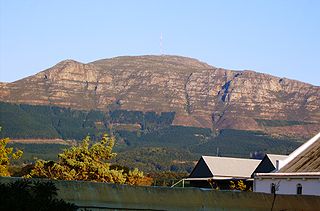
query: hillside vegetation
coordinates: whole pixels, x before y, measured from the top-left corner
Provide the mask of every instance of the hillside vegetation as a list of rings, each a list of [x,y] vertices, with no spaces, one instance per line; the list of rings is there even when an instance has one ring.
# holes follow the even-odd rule
[[[146,172],[167,171],[190,172],[198,159],[203,155],[212,155],[242,157],[249,157],[253,152],[288,154],[301,144],[301,140],[272,137],[262,132],[234,130],[229,129],[221,130],[217,136],[213,136],[211,130],[207,128],[177,126],[171,125],[175,114],[171,112],[163,113],[118,110],[111,111],[107,113],[99,111],[85,111],[49,106],[37,106],[0,103],[0,124],[4,127],[0,137],[21,138],[56,138],[80,140],[88,134],[96,141],[106,131],[115,135],[117,139],[114,150],[119,154],[114,162],[124,166],[135,166]],[[55,160],[57,154],[66,148],[66,144],[50,143],[46,140],[44,144],[36,144],[14,143],[8,144],[24,151],[22,162],[32,162],[35,157],[50,160]],[[261,123],[274,125],[293,124],[296,122],[288,122],[272,120]]]

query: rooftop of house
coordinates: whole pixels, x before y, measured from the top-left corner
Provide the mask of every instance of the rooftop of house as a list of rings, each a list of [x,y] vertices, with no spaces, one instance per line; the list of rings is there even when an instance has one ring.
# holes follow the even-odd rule
[[[224,157],[206,156],[202,156],[202,158],[214,177],[224,177],[245,178],[250,178],[252,173],[258,165],[260,162],[260,160],[249,159],[237,158]]]
[[[295,153],[291,158],[291,153],[290,154],[286,163],[278,172],[279,173],[286,173],[307,172],[320,172],[320,133],[317,134],[317,135],[304,144],[308,146],[303,148],[303,145],[295,151],[292,154]],[[295,154],[296,151],[300,153],[296,153]],[[303,150],[298,150],[301,149]]]

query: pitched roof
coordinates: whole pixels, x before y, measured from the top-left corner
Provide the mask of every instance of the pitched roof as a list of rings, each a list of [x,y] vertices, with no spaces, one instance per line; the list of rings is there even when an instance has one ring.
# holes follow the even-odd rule
[[[276,170],[277,166],[276,161],[278,160],[279,162],[284,160],[289,156],[284,155],[268,154],[266,154],[252,174],[252,178],[254,176],[253,174],[262,173],[268,173],[273,171]]]
[[[289,155],[284,155],[270,154],[266,154],[266,155],[272,163],[274,166],[275,168],[276,166],[276,161],[279,160],[284,160],[289,157],[287,156]]]
[[[317,134],[317,135],[308,141],[292,153],[289,156],[285,161],[284,159],[285,165],[277,172],[281,173],[285,173],[306,172],[320,172],[320,133]]]
[[[253,172],[260,162],[260,160],[248,159],[237,158],[223,157],[206,156],[202,156],[202,158],[205,162],[214,177],[233,177],[246,178],[250,178]]]

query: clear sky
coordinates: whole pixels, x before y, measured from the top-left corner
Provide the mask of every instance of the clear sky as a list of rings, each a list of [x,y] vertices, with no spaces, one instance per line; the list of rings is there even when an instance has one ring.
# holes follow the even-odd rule
[[[62,60],[67,59],[73,59],[84,63],[104,58],[126,55],[160,54],[160,34],[163,33],[163,54],[180,55],[196,58],[214,66],[239,70],[248,69],[306,82],[320,86],[320,0],[314,0],[222,0],[218,1],[210,0],[206,1],[170,0],[116,0],[112,1],[102,0],[55,0],[51,1],[29,0],[1,0],[0,15],[1,22],[0,39],[0,81],[10,82],[33,74],[52,66]]]

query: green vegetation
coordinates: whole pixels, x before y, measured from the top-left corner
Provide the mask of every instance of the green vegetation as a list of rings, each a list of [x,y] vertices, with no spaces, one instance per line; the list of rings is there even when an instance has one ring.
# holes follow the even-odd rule
[[[310,122],[296,121],[280,120],[273,120],[259,119],[255,119],[258,124],[269,127],[281,127],[285,126],[300,125],[313,124]]]
[[[97,111],[81,111],[64,108],[45,106],[20,105],[5,103],[0,103],[0,122],[3,126],[4,130],[2,137],[21,138],[52,138],[75,139],[80,140],[87,135],[100,135],[107,129],[104,127],[97,127],[95,123],[103,121],[104,116],[103,112]]]
[[[49,181],[47,182],[43,182],[23,180],[18,180],[8,184],[4,184],[0,183],[0,210],[19,210],[30,211],[39,210],[55,211],[57,210],[74,211],[78,209],[76,205],[66,202],[61,199],[60,200],[56,198],[57,194],[57,189],[53,183]]]
[[[145,182],[143,173],[137,169],[132,170],[125,174],[123,169],[111,169],[110,166],[109,160],[117,156],[112,151],[115,141],[114,137],[104,135],[100,141],[90,146],[90,138],[86,137],[79,146],[74,146],[64,150],[64,152],[58,155],[58,159],[56,162],[52,161],[37,160],[34,167],[27,176],[29,178],[33,177],[40,178],[46,178],[64,180],[77,180],[88,181],[107,182],[123,184],[138,185]]]
[[[65,148],[68,147],[67,145],[51,143],[49,144],[36,144],[32,143],[32,144],[12,143],[8,142],[8,146],[18,149],[22,150],[23,152],[21,159],[12,161],[14,165],[15,164],[30,163],[39,158],[46,160],[57,160],[57,154],[62,153]]]
[[[210,129],[171,126],[171,127],[159,130],[153,133],[149,133],[145,135],[138,136],[134,133],[121,131],[120,136],[125,139],[126,147],[119,149],[118,158],[117,162],[134,163],[141,169],[147,172],[164,171],[186,172],[190,173],[194,166],[196,161],[203,155],[222,156],[240,157],[249,158],[251,153],[255,152],[284,154],[288,154],[301,145],[301,143],[294,139],[276,138],[271,137],[261,132],[233,130],[222,130],[217,137],[210,137]]]
[[[190,151],[182,149],[178,149],[161,147],[138,147],[131,149],[126,150],[128,151],[119,152],[115,162],[121,165],[127,165],[131,166],[133,165],[146,172],[159,172],[163,171],[184,172],[191,172],[194,166],[193,161],[199,159],[199,154],[194,154],[190,153]]]
[[[261,132],[233,130],[221,130],[217,136],[213,137],[210,129],[193,127],[173,126],[172,123],[174,116],[173,112],[162,113],[119,110],[112,110],[107,113],[99,111],[82,111],[56,107],[43,106],[18,105],[6,103],[0,103],[0,123],[5,129],[1,137],[22,138],[59,138],[80,140],[89,134],[94,142],[100,139],[105,130],[114,135],[117,140],[113,149],[119,154],[113,161],[123,166],[136,166],[145,172],[173,171],[178,172],[190,172],[198,159],[203,155],[214,155],[240,157],[249,157],[252,152],[288,154],[302,144],[301,140],[286,138],[275,138]],[[18,162],[32,163],[35,158],[57,161],[56,155],[62,152],[66,145],[50,143],[42,144],[30,144],[8,143],[9,147],[16,147],[23,150],[24,154]],[[301,122],[294,121],[264,120],[259,120],[261,124],[272,126],[299,124],[308,124]]]
[[[217,148],[219,156],[228,156],[249,158],[250,153],[257,151],[264,153],[269,153],[288,154],[302,144],[294,139],[276,139],[260,132],[232,130],[222,130],[218,136],[214,138],[210,136],[210,132],[206,129],[171,126],[162,130],[140,135],[134,132],[130,132],[120,131],[117,135],[117,141],[114,148],[118,155],[110,162],[119,164],[122,166],[135,166],[145,172],[158,172],[163,171],[186,172],[190,173],[194,166],[196,161],[203,155],[217,155]],[[24,162],[28,163],[34,161],[34,157],[49,160],[57,160],[56,155],[62,152],[66,145],[58,144],[24,144],[14,143],[8,145],[11,147],[16,147],[23,150],[24,154],[19,161],[19,163]]]
[[[1,139],[0,140],[0,176],[10,176],[9,168],[11,163],[12,159],[18,159],[22,156],[23,152],[20,150],[15,151],[17,152],[13,152],[13,148],[11,147],[7,147],[7,142],[8,144],[9,140],[8,138],[3,138]],[[0,130],[1,132],[1,128],[0,126]]]
[[[59,134],[51,124],[50,119],[42,117],[46,115],[46,109],[43,107],[39,107],[39,112],[36,111],[32,112],[23,110],[23,107],[26,108],[26,106],[21,106],[13,104],[4,103],[0,103],[0,123],[4,129],[3,133],[1,133],[1,137],[22,138],[44,138],[55,137],[53,138],[59,137]]]
[[[101,111],[94,110],[88,111],[76,110],[52,106],[40,106],[19,104],[13,104],[0,102],[0,124],[4,127],[5,131],[1,135],[1,137],[21,138],[56,138],[81,140],[85,136],[89,135],[94,139],[99,139],[102,135],[104,131],[109,131],[110,127],[110,124],[139,124],[143,132],[145,133],[169,126],[172,122],[174,118],[174,112],[164,112],[157,114],[154,112],[148,112],[144,113],[139,111],[116,110],[105,113]]]
[[[235,130],[227,129],[225,130],[221,130],[219,135],[206,143],[191,147],[191,152],[196,152],[205,155],[215,155],[219,154],[219,156],[245,157],[249,157],[250,153],[257,151],[267,153],[284,154],[288,154],[301,145],[298,141],[294,139],[278,138],[274,138],[268,135],[261,132],[247,131]]]
[[[182,172],[164,171],[160,172],[157,172],[149,174],[151,175],[149,176],[153,178],[153,185],[156,186],[168,186],[170,187],[182,179],[188,177],[188,173]]]
[[[145,127],[147,127],[154,124],[161,125],[170,125],[172,122],[174,118],[175,113],[173,112],[160,112],[162,113],[158,114],[155,112],[148,112],[144,113],[140,111],[136,111],[118,110],[113,110],[115,111],[110,111],[111,122],[121,123],[132,124],[137,123],[141,124]]]
[[[159,130],[149,132],[149,133],[140,134],[136,132],[133,132],[121,130],[116,132],[125,142],[128,146],[132,147],[139,146],[147,146],[168,147],[180,147],[185,146],[187,147],[191,145],[196,145],[200,143],[206,142],[208,138],[210,138],[211,134],[211,130],[206,128],[187,127],[179,126],[166,126],[168,127],[157,129]]]

